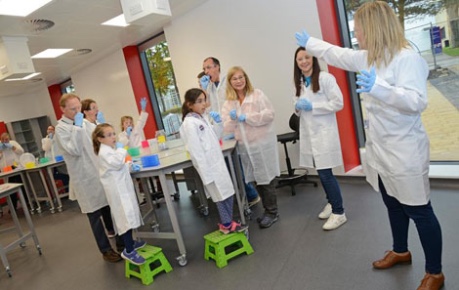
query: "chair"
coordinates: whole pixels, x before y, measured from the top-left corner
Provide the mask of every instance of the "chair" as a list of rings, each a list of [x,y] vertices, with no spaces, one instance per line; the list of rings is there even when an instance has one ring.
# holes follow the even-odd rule
[[[295,174],[295,168],[292,168],[289,156],[288,154],[287,143],[292,142],[294,145],[298,139],[299,141],[299,125],[300,127],[299,117],[293,113],[289,120],[289,126],[293,131],[293,132],[277,135],[277,141],[283,144],[286,158],[287,174],[282,174],[278,179],[278,185],[275,187],[278,188],[285,186],[290,186],[292,191],[292,195],[296,195],[295,185],[301,183],[307,183],[312,184],[317,188],[317,182],[308,180],[307,177],[308,171],[304,168],[304,173],[300,174]]]

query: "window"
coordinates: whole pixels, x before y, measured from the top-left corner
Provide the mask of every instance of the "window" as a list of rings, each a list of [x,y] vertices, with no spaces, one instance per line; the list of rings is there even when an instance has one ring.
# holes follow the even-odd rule
[[[142,55],[142,59],[147,82],[152,98],[151,102],[154,108],[156,120],[159,129],[164,129],[169,140],[178,136],[182,118],[181,111],[181,103],[180,98],[176,84],[175,77],[172,65],[167,42],[163,34],[144,43],[139,46]]]

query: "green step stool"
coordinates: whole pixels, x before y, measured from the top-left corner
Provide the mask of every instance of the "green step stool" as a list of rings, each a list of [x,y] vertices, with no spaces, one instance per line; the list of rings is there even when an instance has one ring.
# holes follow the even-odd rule
[[[163,253],[161,248],[152,246],[147,244],[142,248],[137,250],[140,256],[145,258],[146,262],[140,266],[133,264],[126,260],[125,263],[125,274],[126,278],[130,278],[132,276],[136,277],[140,279],[144,285],[148,285],[154,282],[154,276],[163,271],[167,273],[173,270],[170,264]]]
[[[204,236],[205,242],[205,254],[204,256],[205,260],[209,260],[209,258],[215,260],[218,268],[222,268],[227,266],[228,260],[241,254],[245,253],[248,255],[252,254],[254,251],[248,240],[246,236],[243,232],[238,232],[227,234],[225,235],[218,230]]]

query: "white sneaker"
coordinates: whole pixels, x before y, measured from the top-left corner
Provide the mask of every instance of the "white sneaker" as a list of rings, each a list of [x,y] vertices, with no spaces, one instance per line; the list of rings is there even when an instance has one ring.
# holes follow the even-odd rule
[[[324,219],[328,219],[332,213],[332,207],[330,203],[327,203],[325,207],[323,208],[322,212],[319,213],[318,218],[323,220]]]
[[[326,230],[333,230],[339,227],[344,224],[347,220],[347,219],[344,213],[340,215],[332,213],[325,224],[323,225],[323,229]]]

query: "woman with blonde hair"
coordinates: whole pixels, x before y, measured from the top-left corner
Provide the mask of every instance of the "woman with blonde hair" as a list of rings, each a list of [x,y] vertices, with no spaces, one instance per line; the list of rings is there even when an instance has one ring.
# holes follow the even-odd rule
[[[262,203],[265,210],[263,215],[257,219],[261,228],[268,228],[278,220],[278,214],[276,192],[274,183],[275,177],[280,175],[278,151],[277,146],[277,138],[274,129],[274,109],[272,104],[266,95],[260,89],[254,89],[246,72],[240,67],[232,67],[227,74],[226,99],[222,108],[223,127],[225,133],[234,133],[235,139],[239,141],[239,149],[246,182],[255,182],[257,190],[261,198]]]
[[[367,114],[365,122],[366,136],[366,162],[363,164],[367,180],[376,191],[380,191],[388,212],[393,239],[393,248],[380,260],[374,262],[373,267],[377,269],[386,269],[398,264],[411,263],[411,254],[408,249],[408,230],[410,218],[415,222],[426,259],[425,268],[426,273],[418,290],[439,289],[445,284],[441,261],[442,249],[442,237],[440,225],[435,215],[430,201],[429,170],[429,141],[421,119],[421,114],[427,106],[427,78],[429,70],[425,60],[411,48],[404,35],[403,29],[394,12],[386,2],[382,1],[364,3],[354,14],[355,34],[361,50],[355,51],[351,49],[338,47],[309,36],[306,31],[296,34],[298,45],[306,48],[308,52],[333,66],[360,73],[357,77],[358,93],[362,93],[363,101]]]

